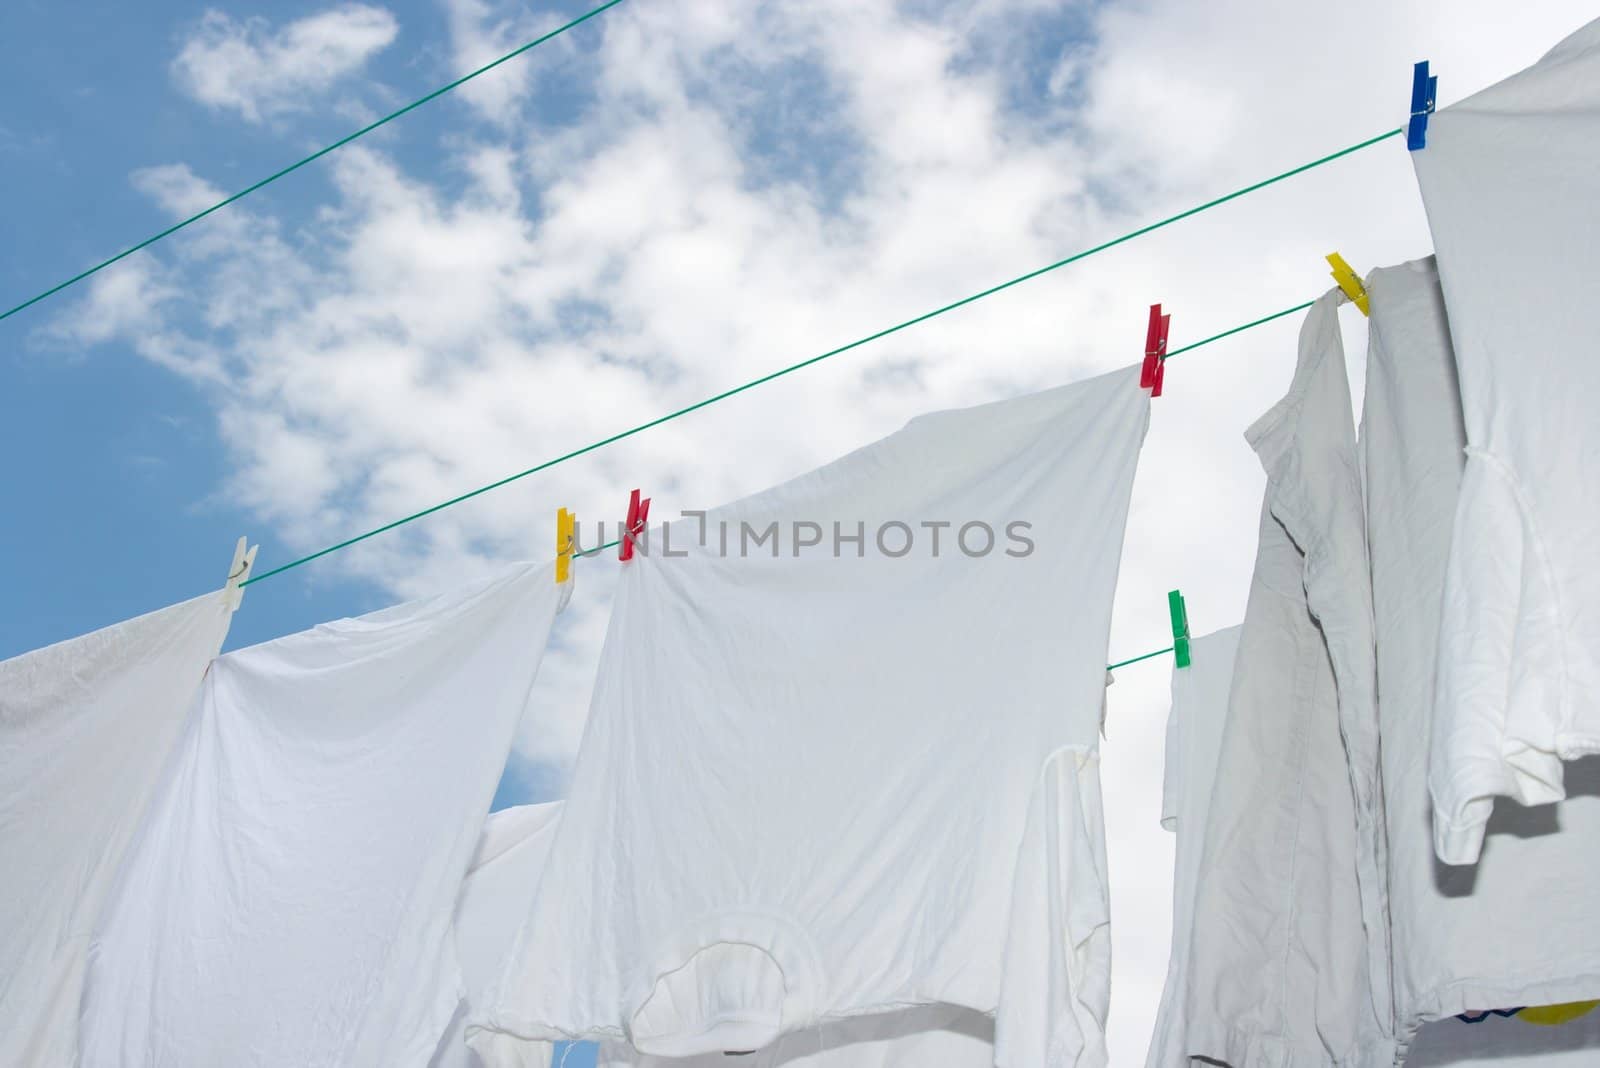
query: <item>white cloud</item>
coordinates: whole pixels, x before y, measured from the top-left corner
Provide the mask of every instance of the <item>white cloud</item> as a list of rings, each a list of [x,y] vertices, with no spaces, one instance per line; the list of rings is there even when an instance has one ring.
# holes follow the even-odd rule
[[[290,232],[246,202],[218,214],[167,247],[104,272],[62,322],[107,310],[82,340],[129,337],[148,355],[212,385],[235,473],[228,489],[274,525],[262,564],[328,544],[938,306],[1205,199],[1400,124],[1414,59],[1433,59],[1445,102],[1516,70],[1593,13],[1585,2],[1527,2],[1512,21],[1486,0],[1454,5],[1358,0],[1336,14],[1265,0],[1050,6],[1032,1],[909,11],[886,0],[697,1],[619,6],[597,20],[584,55],[562,65],[573,112],[553,122],[510,121],[478,139],[452,134],[446,175],[409,173],[383,152],[355,145],[326,160],[337,193],[312,232]],[[509,556],[547,558],[556,506],[617,520],[632,486],[644,486],[662,516],[735,498],[827,460],[931,408],[971,404],[1134,362],[1141,352],[1148,303],[1168,305],[1174,347],[1311,298],[1330,286],[1321,255],[1338,247],[1359,270],[1427,254],[1430,244],[1403,144],[1395,140],[450,509],[278,579],[279,590],[333,571],[366,575],[396,597],[424,593]],[[1145,449],[1129,527],[1111,648],[1118,657],[1167,645],[1165,591],[1183,588],[1197,634],[1237,622],[1246,597],[1263,478],[1240,433],[1288,386],[1297,320],[1289,319],[1173,360]],[[1156,659],[1118,673],[1103,751],[1116,929],[1112,1063],[1139,1064],[1165,969],[1172,843],[1157,826],[1168,662]],[[524,732],[522,757],[561,768],[575,751],[616,563],[580,561],[577,592],[540,682],[549,712]],[[524,27],[480,0],[452,3],[457,59],[499,46]],[[542,50],[486,75],[476,105],[492,118],[521,114]],[[187,169],[164,168],[138,180],[174,215],[209,194]],[[135,318],[129,288],[168,286]],[[1089,32],[1038,54],[1066,19]],[[1359,317],[1348,334],[1359,358]]]
[[[172,65],[172,75],[181,90],[197,101],[219,111],[233,111],[251,123],[310,108],[319,96],[341,79],[361,69],[371,57],[391,45],[398,33],[398,23],[387,9],[361,4],[347,4],[295,20],[276,29],[263,18],[235,19],[225,13],[209,9],[186,40]]]
[[[488,0],[444,0],[448,23],[454,73],[458,76],[473,71],[538,36],[529,13],[519,6],[497,5]],[[508,123],[516,117],[525,103],[532,83],[533,64],[513,61],[496,69],[491,76],[479,77],[456,91],[486,117],[498,123]]]

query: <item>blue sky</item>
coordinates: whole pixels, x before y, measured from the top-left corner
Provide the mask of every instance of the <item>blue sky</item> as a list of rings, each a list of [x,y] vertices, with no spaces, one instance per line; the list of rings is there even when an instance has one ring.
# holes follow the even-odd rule
[[[1498,4],[1355,1],[1334,12],[1262,0],[1106,2],[786,0],[632,1],[0,326],[0,658],[215,588],[241,532],[262,543],[261,570],[1067,255],[1080,248],[1400,124],[1414,59],[1432,59],[1444,104],[1522,67],[1593,13],[1582,1],[1531,0],[1510,26]],[[1358,271],[1427,254],[1430,244],[1403,149],[1392,143],[1306,176],[251,588],[229,636],[234,647],[435,590],[513,557],[546,559],[556,507],[619,519],[630,487],[644,486],[661,518],[756,491],[890,431],[920,411],[984,401],[1124,365],[1137,358],[1151,301],[1174,312],[1174,347],[1316,296],[1329,285],[1321,255],[1339,248]],[[502,2],[73,5],[17,0],[0,8],[0,38],[17,43],[0,73],[0,305],[8,307],[585,9]],[[1197,633],[1236,623],[1246,598],[1261,480],[1240,434],[1287,386],[1296,322],[1287,320],[1172,363],[1140,468],[1114,622],[1113,659],[1166,644],[1165,590],[1184,588]],[[1156,819],[1168,665],[1158,659],[1121,672],[1112,693],[1103,773],[1117,915],[1113,1063],[1139,1061],[1165,965],[1171,848]],[[557,796],[576,749],[614,564],[585,560],[499,802]]]
[[[213,410],[194,385],[139,357],[119,338],[92,351],[40,342],[37,331],[73,297],[65,294],[5,322],[0,369],[5,453],[16,460],[0,473],[14,520],[0,527],[7,609],[0,621],[0,656],[11,655],[213,588],[228,566],[231,541],[243,532],[262,538],[262,524],[216,491],[229,463],[218,441]],[[6,254],[0,258],[0,290],[8,307],[171,222],[127,181],[132,170],[177,158],[204,165],[230,186],[242,186],[282,165],[300,145],[348,132],[350,119],[315,113],[298,117],[294,137],[272,136],[201,108],[174,90],[168,69],[182,31],[202,18],[206,5],[83,4],[67,22],[56,5],[25,2],[6,6],[5,37],[29,42],[0,73],[0,90],[9,103],[0,121],[0,152],[11,196],[0,225]],[[281,634],[373,602],[370,584],[334,582],[275,596],[262,586],[232,626],[230,646]],[[273,210],[304,219],[327,194],[326,174],[311,169],[258,196]],[[406,63],[395,62],[394,76],[407,77]]]

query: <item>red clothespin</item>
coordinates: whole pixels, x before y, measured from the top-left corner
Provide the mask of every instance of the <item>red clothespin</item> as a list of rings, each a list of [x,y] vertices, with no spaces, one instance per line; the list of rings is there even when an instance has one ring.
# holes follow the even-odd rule
[[[1152,397],[1161,396],[1171,314],[1163,315],[1159,303],[1151,306],[1140,384],[1142,388],[1150,388]]]
[[[625,561],[632,560],[634,553],[635,539],[642,535],[647,523],[650,501],[649,497],[641,500],[641,492],[638,488],[631,490],[630,501],[625,526],[622,534],[619,559]]]

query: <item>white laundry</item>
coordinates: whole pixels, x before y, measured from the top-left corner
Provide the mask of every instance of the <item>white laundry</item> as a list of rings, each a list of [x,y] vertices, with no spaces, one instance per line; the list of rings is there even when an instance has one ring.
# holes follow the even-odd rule
[[[760,1068],[993,1068],[993,1020],[984,1014],[945,1005],[921,1006],[883,1015],[850,1018],[826,1023],[804,1031],[786,1033],[765,1049],[735,1060],[716,1052],[680,1059],[643,1055],[621,1040],[601,1044],[596,1068]]]
[[[218,591],[82,636],[0,662],[0,1064],[51,1067],[76,1064],[76,1019],[89,937],[141,816],[157,788],[208,665],[225,639],[231,616],[228,592]]]
[[[1242,1068],[1264,1065],[1387,1065],[1392,1059],[1388,991],[1374,988],[1386,980],[1387,950],[1367,943],[1357,871],[1376,856],[1358,846],[1358,826],[1382,812],[1361,812],[1346,751],[1375,757],[1362,715],[1374,718],[1370,605],[1352,411],[1337,318],[1338,290],[1315,303],[1301,331],[1298,362],[1289,394],[1246,433],[1268,475],[1255,569],[1239,643],[1222,746],[1207,818],[1193,921],[1186,1017],[1188,1052]],[[1376,770],[1360,784],[1377,801]],[[1357,747],[1340,734],[1343,723],[1354,723]]]
[[[1434,807],[1435,851],[1448,864],[1475,862],[1495,796],[1509,796],[1529,806],[1565,797],[1563,762],[1600,751],[1600,569],[1593,564],[1600,533],[1600,500],[1595,473],[1600,437],[1593,399],[1600,394],[1600,360],[1587,314],[1600,284],[1600,28],[1600,19],[1571,35],[1535,65],[1430,117],[1426,147],[1412,155],[1435,244],[1458,370],[1468,449],[1445,582],[1429,781]]]
[[[1230,687],[1241,628],[1236,626],[1191,640],[1191,666],[1173,669],[1171,710],[1169,714],[1163,788],[1163,826],[1177,834],[1174,879],[1172,942],[1167,975],[1147,1059],[1147,1068],[1188,1068],[1190,1061],[1186,1047],[1190,941],[1206,821],[1227,715]]]
[[[454,940],[465,994],[429,1068],[479,1068],[483,1062],[465,1043],[465,1026],[471,1006],[485,1004],[489,993],[501,973],[547,860],[562,806],[560,801],[511,807],[490,814],[483,827],[473,859],[460,892],[454,916]],[[530,1044],[525,1062],[537,1068],[547,1068],[553,1051],[550,1045]]]
[[[1404,1062],[1404,1068],[1591,1068],[1600,1061],[1600,1012],[1591,1011],[1588,1015],[1558,1026],[1533,1025],[1520,1019],[1491,1015],[1476,1024],[1452,1018],[1425,1026]]]
[[[506,809],[489,815],[456,909],[455,937],[466,993],[462,1008],[483,1003],[489,987],[499,976],[546,862],[562,804],[552,802]],[[989,1068],[993,1063],[993,1020],[985,1015],[949,1006],[926,1006],[878,1016],[858,1017],[783,1036],[766,1049],[739,1061],[739,1068]],[[729,1062],[721,1052],[683,1059],[655,1057],[638,1053],[627,1042],[611,1042],[598,1050],[599,1068],[728,1068]],[[459,1009],[429,1068],[481,1068],[484,1062],[464,1043],[465,1013]],[[541,1043],[508,1043],[505,1049],[520,1068],[548,1068],[554,1049]]]
[[[560,593],[548,566],[519,565],[465,590],[334,623],[222,656],[212,664],[177,756],[132,848],[92,943],[82,1011],[82,1056],[84,1065],[286,1066],[426,1065],[462,994],[450,932],[455,903],[544,649]]]
[[[852,1016],[933,1003],[997,1013],[997,1065],[1102,1065],[1110,947],[1096,747],[1110,614],[1131,483],[1149,412],[1136,367],[1015,400],[918,417],[898,433],[768,492],[652,531],[648,551],[624,566],[587,728],[554,852],[491,1012],[469,1025],[469,1042],[584,1037],[628,1039],[643,1052],[667,1057],[763,1048],[783,1034]],[[753,548],[745,531],[776,538]]]
[[[1600,923],[1596,922],[1593,887],[1600,872],[1600,761],[1586,760],[1569,768],[1572,795],[1553,807],[1502,806],[1494,812],[1481,861],[1472,868],[1446,866],[1435,860],[1426,774],[1440,610],[1465,444],[1454,362],[1437,273],[1431,258],[1373,272],[1366,283],[1371,314],[1361,448],[1365,474],[1376,637],[1389,867],[1396,1032],[1403,1049],[1424,1022],[1446,1018],[1423,1030],[1414,1050],[1450,1048],[1431,1036],[1437,1028],[1465,1043],[1492,1033],[1448,1019],[1465,1011],[1600,998]],[[1542,1040],[1546,1030],[1520,1023],[1494,1033]]]

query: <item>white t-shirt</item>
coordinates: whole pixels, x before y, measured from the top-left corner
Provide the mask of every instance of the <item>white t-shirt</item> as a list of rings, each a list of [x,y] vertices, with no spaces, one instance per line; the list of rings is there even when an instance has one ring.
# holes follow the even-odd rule
[[[484,1061],[466,1045],[464,1034],[468,1006],[483,1004],[490,987],[499,977],[548,858],[562,802],[514,807],[489,815],[458,902],[455,919],[455,939],[466,995],[429,1068],[482,1068]],[[857,1017],[782,1036],[767,1048],[737,1062],[743,1068],[993,1068],[993,1020],[986,1015],[948,1006],[925,1006],[877,1016]],[[598,1050],[599,1068],[728,1068],[729,1062],[721,1052],[685,1059],[654,1057],[638,1053],[627,1042],[609,1042]],[[507,1042],[503,1050],[519,1068],[549,1068],[554,1050],[547,1044]]]
[[[207,666],[220,649],[231,619],[227,593],[220,591],[0,662],[0,1064],[55,1067],[76,1064],[76,1019],[89,937],[141,816],[157,788]]]
[[[1358,844],[1358,827],[1382,814],[1358,806],[1347,749],[1376,757],[1367,728],[1375,737],[1370,610],[1353,416],[1337,319],[1337,289],[1315,303],[1301,331],[1299,357],[1290,393],[1246,432],[1268,475],[1255,569],[1240,639],[1202,850],[1191,941],[1187,1012],[1187,1052],[1232,1064],[1388,1065],[1394,1053],[1387,1032],[1389,1013],[1386,948],[1368,945],[1358,870],[1376,855]],[[1366,802],[1380,801],[1375,770],[1361,779]],[[1348,704],[1341,685],[1351,679]]]
[[[1412,155],[1435,243],[1458,369],[1468,449],[1445,582],[1429,780],[1435,811],[1435,850],[1447,864],[1475,862],[1495,796],[1508,795],[1529,806],[1565,797],[1563,762],[1600,751],[1600,570],[1593,561],[1600,541],[1600,422],[1594,404],[1600,393],[1600,358],[1589,316],[1600,282],[1600,26],[1598,19],[1566,39],[1536,65],[1431,116],[1426,147]]]
[[[499,976],[547,860],[562,802],[513,807],[490,815],[457,904],[454,936],[467,995],[429,1068],[480,1068],[485,1062],[464,1043],[466,1007],[483,1003],[489,988]],[[993,1068],[993,1021],[989,1016],[949,1006],[926,1006],[878,1016],[857,1017],[782,1036],[768,1048],[737,1061],[741,1068]],[[685,1059],[654,1057],[638,1053],[627,1042],[609,1042],[598,1050],[599,1068],[728,1068],[729,1060],[721,1052]],[[549,1068],[553,1049],[539,1043],[506,1043],[505,1051],[520,1068]]]
[[[1186,1007],[1190,977],[1189,948],[1208,808],[1220,753],[1236,652],[1242,627],[1237,626],[1191,640],[1191,666],[1173,669],[1163,788],[1163,826],[1177,834],[1174,879],[1172,940],[1168,971],[1147,1059],[1147,1068],[1188,1068]]]
[[[1445,1019],[1422,1030],[1414,1051],[1454,1048],[1432,1035],[1439,1028],[1462,1044],[1500,1033],[1500,1047],[1527,1053],[1545,1040],[1546,1030],[1525,1024],[1491,1030],[1450,1020],[1460,1012],[1600,997],[1600,923],[1596,922],[1593,887],[1600,872],[1600,770],[1592,760],[1570,768],[1569,781],[1578,788],[1556,806],[1503,806],[1494,813],[1480,863],[1471,868],[1444,866],[1435,859],[1426,771],[1446,559],[1463,467],[1465,442],[1455,368],[1438,277],[1432,258],[1374,271],[1367,281],[1371,315],[1361,447],[1365,474],[1375,619],[1391,902],[1396,1031],[1403,1048],[1427,1020]],[[1524,1048],[1511,1044],[1518,1035],[1532,1043]]]
[[[472,1006],[485,1004],[493,984],[498,980],[547,860],[562,806],[560,801],[511,807],[490,814],[483,827],[477,849],[458,898],[454,920],[455,947],[465,994],[429,1068],[480,1068],[483,1062],[465,1043],[465,1024]],[[546,1068],[554,1050],[547,1044],[529,1044],[524,1063]]]
[[[1132,478],[1149,415],[1136,367],[1019,399],[918,417],[899,432],[817,471],[706,515],[703,544],[695,518],[652,531],[649,549],[624,567],[587,728],[554,852],[492,1010],[473,1025],[509,1036],[627,1038],[642,1052],[670,1056],[762,1048],[788,1032],[851,1016],[938,1002],[996,1014],[998,1065],[1103,1064],[1109,947],[1096,749],[1109,621]]]
[[[374,1066],[427,1064],[461,997],[450,930],[454,905],[538,668],[560,594],[549,566],[516,565],[480,586],[317,628],[222,656],[214,662],[162,790],[152,803],[92,941],[82,1012],[82,1056],[84,1065]]]

